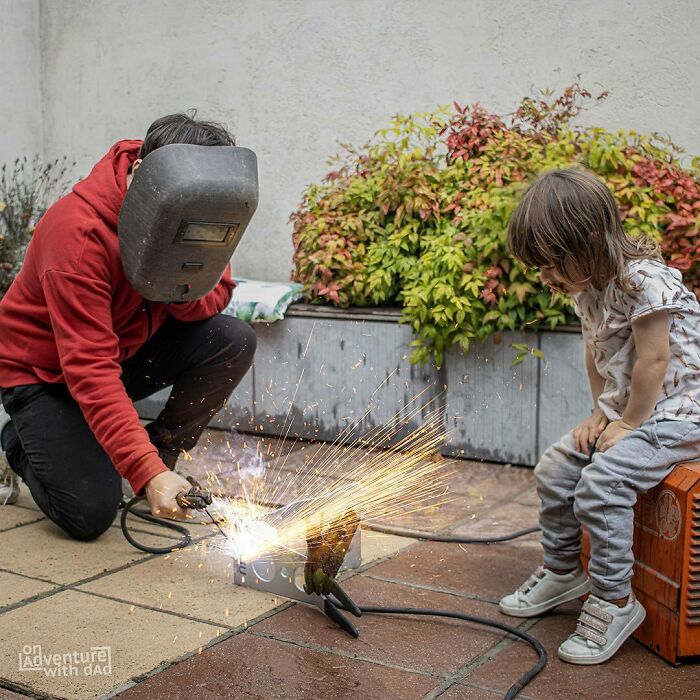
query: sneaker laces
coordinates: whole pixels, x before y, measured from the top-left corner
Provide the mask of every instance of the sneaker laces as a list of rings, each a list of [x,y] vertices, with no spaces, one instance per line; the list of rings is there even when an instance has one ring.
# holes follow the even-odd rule
[[[529,592],[544,578],[545,574],[544,567],[539,565],[533,574],[518,588],[518,592],[525,594]]]
[[[589,600],[584,603],[578,621],[575,634],[602,647],[607,643],[606,633],[609,625],[613,620],[613,615]]]

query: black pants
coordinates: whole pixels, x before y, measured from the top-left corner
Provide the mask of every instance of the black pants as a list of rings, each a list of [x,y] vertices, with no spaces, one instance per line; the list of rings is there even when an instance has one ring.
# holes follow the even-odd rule
[[[36,503],[49,518],[76,539],[91,540],[104,533],[114,520],[121,498],[121,477],[90,429],[79,407],[64,384],[35,384],[0,390],[0,395],[11,420],[0,437],[10,465],[27,485]],[[212,416],[222,407],[251,365],[256,345],[256,337],[250,325],[228,316],[220,315],[204,321],[187,323],[170,319],[135,355],[123,364],[122,380],[130,399],[138,401],[169,385],[173,387],[168,401],[158,418],[147,427],[152,442],[168,467],[173,468],[180,452],[194,447]]]

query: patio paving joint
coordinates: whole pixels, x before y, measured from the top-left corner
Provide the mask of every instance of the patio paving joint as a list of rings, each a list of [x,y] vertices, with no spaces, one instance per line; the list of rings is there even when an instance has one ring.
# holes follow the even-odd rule
[[[497,597],[487,598],[474,594],[465,593],[458,590],[432,586],[424,584],[375,575],[369,573],[364,576],[371,579],[387,583],[394,584],[416,589],[439,593],[470,600],[493,604],[498,602]]]
[[[90,577],[66,584],[40,577],[20,573],[0,566],[0,572],[6,573],[55,586],[52,589],[4,606],[0,606],[0,615],[63,592],[71,590],[131,605],[132,601],[115,598],[105,595],[83,590],[79,587],[146,562],[165,555],[161,554],[149,554],[121,566],[107,570]],[[219,624],[158,608],[141,604],[134,604],[138,607],[158,612],[163,612],[194,621],[225,628],[230,630],[237,629],[223,623]],[[209,534],[192,541],[191,546],[215,535]]]
[[[502,499],[494,501],[491,505],[485,507],[479,511],[479,516],[485,515],[506,505],[511,505],[518,502],[518,499],[527,494],[531,494],[533,490],[534,486],[529,484],[521,490],[512,495],[503,497]],[[440,534],[448,534],[453,530],[468,524],[474,520],[471,513],[470,516],[456,523],[450,524],[439,530]]]
[[[0,572],[8,573],[11,574],[32,580],[54,585],[59,586],[64,585],[46,578],[34,576],[33,575],[21,573],[4,567],[0,567]]]
[[[34,700],[55,700],[50,696],[39,693],[29,688],[14,683],[4,678],[0,678],[0,689],[8,690]]]
[[[296,604],[291,601],[286,601],[278,606],[262,613],[243,624],[233,628],[228,628],[226,632],[213,638],[199,647],[175,658],[166,661],[146,672],[133,677],[123,685],[99,697],[99,700],[109,700],[128,689],[140,684],[152,677],[165,671],[171,667],[199,654],[201,649],[202,653],[208,649],[249,630],[253,626],[276,614],[282,612]],[[157,612],[168,612],[158,608]],[[214,625],[220,627],[225,625]]]
[[[382,667],[400,671],[408,672],[419,675],[439,679],[448,679],[447,674],[438,672],[427,672],[423,670],[410,667],[393,664],[375,659],[372,659],[343,651],[335,648],[290,639],[267,632],[259,632],[251,629],[250,634],[259,637],[320,653],[328,654],[352,660],[371,664]],[[323,620],[319,621],[323,624]]]
[[[0,533],[5,533],[25,526],[34,524],[46,518],[42,515],[37,514],[38,516],[36,519],[29,521],[15,524],[7,527],[0,528]],[[34,510],[32,509],[26,508],[26,510]]]
[[[20,503],[15,503],[11,504],[13,508],[19,508],[25,510],[31,510],[36,512],[40,512],[37,506],[30,506],[24,505]],[[24,482],[20,482],[20,483],[24,485]]]
[[[0,607],[0,615],[25,606],[32,603],[37,602],[45,598],[49,598],[58,593],[65,591],[67,587],[57,584],[57,588],[37,594],[28,598]]]
[[[474,690],[480,690],[486,692],[491,693],[500,698],[504,697],[503,696],[503,691],[487,686],[480,685],[475,683],[464,682],[464,683],[459,684],[460,686],[470,688]],[[528,695],[522,692],[518,693],[518,700],[537,700],[532,696]]]
[[[141,557],[120,566],[106,570],[94,575],[65,585],[70,588],[74,588],[80,586],[91,583],[109,575],[121,572],[144,563],[151,561],[159,557],[166,556],[171,556],[171,554],[154,553],[150,554],[144,552]],[[193,540],[187,547],[181,550],[176,550],[175,553],[187,551],[191,547],[215,535],[209,534]]]
[[[474,671],[492,660],[512,644],[519,641],[525,645],[525,642],[509,635],[505,636],[475,659],[453,673],[450,676],[443,684],[423,697],[423,700],[435,700],[454,686],[458,685]],[[541,621],[541,617],[527,618],[521,625],[515,625],[516,628],[522,631],[527,631]],[[514,683],[518,678],[513,678]]]
[[[389,552],[384,556],[360,565],[357,569],[349,570],[340,574],[337,578],[342,581],[363,573],[395,557],[399,552]],[[434,531],[440,534],[450,534],[455,530],[471,522],[471,516]],[[484,515],[511,502],[513,497],[505,497],[480,511],[480,515]],[[416,545],[429,543],[430,540],[406,537],[407,545],[398,551],[403,553],[412,550]],[[446,589],[429,589],[428,590],[465,597],[471,597]],[[532,486],[528,485],[514,496],[518,498],[532,490]],[[485,599],[476,596],[472,599],[490,603],[498,602],[494,599]],[[415,585],[404,582],[381,579],[374,577],[387,582],[401,583],[403,585]],[[476,544],[473,546],[493,546]],[[370,528],[365,532],[373,532]]]
[[[209,620],[162,608],[141,603],[136,603],[132,601],[88,590],[78,589],[72,586],[68,587],[77,592],[103,599],[105,599],[124,604],[131,605],[135,607],[169,615],[194,622],[204,624],[218,628],[224,628],[228,630],[237,630],[241,625],[234,626]]]

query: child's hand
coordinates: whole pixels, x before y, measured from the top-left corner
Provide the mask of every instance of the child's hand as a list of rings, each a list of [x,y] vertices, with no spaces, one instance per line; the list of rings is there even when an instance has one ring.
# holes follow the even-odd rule
[[[611,447],[634,430],[634,427],[627,425],[624,421],[618,420],[609,423],[596,442],[596,449],[602,453]]]
[[[608,424],[608,419],[600,409],[596,409],[593,414],[582,422],[574,429],[573,434],[576,449],[580,452],[589,455],[592,453],[592,449]]]

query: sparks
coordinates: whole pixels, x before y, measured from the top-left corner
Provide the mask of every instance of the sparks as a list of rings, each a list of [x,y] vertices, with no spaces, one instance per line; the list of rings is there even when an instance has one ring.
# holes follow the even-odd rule
[[[410,410],[402,409],[388,427],[380,427],[345,445],[369,411],[349,426],[336,443],[311,446],[304,465],[291,470],[287,465],[291,451],[282,456],[281,449],[274,449],[275,458],[265,471],[257,469],[251,478],[239,479],[237,484],[226,484],[225,491],[218,475],[210,475],[210,485],[219,486],[213,505],[219,517],[219,524],[226,537],[213,540],[211,544],[240,561],[251,561],[264,556],[274,557],[283,553],[291,559],[303,559],[308,538],[323,533],[342,521],[350,511],[364,521],[383,519],[431,508],[446,502],[448,471],[443,460],[435,460],[435,455],[444,440],[443,413],[440,409],[425,414],[425,405]],[[406,435],[406,425],[419,414],[424,416],[424,424]],[[256,454],[262,459],[259,446]]]

